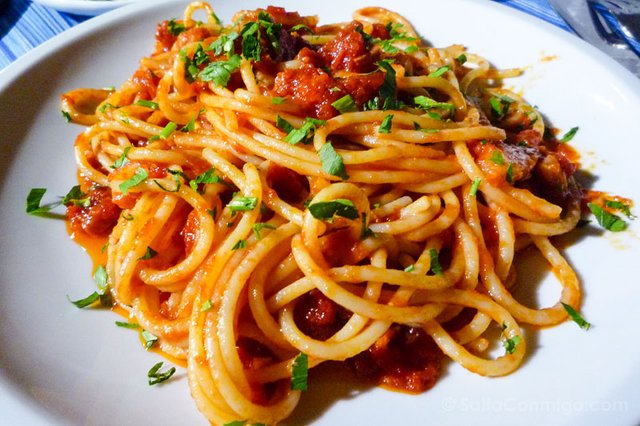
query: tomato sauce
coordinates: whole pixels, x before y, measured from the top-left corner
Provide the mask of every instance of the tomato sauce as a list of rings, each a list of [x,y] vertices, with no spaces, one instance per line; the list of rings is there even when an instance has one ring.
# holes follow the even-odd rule
[[[366,351],[349,360],[356,376],[369,380],[392,390],[400,391],[417,394],[425,391],[433,387],[439,378],[442,353],[431,337],[423,329],[398,325],[393,325],[379,340]]]
[[[94,237],[103,237],[109,234],[117,222],[121,212],[121,210],[112,200],[110,188],[98,187],[88,191],[89,202],[89,206],[85,207],[73,204],[68,205],[66,214],[69,221],[69,225],[73,233],[85,233]]]
[[[371,54],[362,35],[357,29],[361,29],[361,24],[354,22],[339,32],[334,39],[322,47],[317,52],[307,47],[300,50],[295,58],[302,64],[301,68],[284,70],[276,75],[272,92],[274,96],[287,97],[293,100],[308,115],[322,119],[329,119],[339,113],[331,104],[346,95],[351,95],[359,108],[367,101],[375,96],[384,81],[385,73],[376,70],[376,57]]]

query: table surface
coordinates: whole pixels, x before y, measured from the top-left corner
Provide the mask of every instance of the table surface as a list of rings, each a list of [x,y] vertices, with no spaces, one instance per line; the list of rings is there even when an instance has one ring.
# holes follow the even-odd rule
[[[84,21],[92,18],[90,17],[62,13],[55,10],[27,0],[0,0],[0,71],[14,61],[45,41]],[[561,17],[551,8],[547,0],[484,0],[498,2],[523,11],[553,24],[570,32],[571,30]]]

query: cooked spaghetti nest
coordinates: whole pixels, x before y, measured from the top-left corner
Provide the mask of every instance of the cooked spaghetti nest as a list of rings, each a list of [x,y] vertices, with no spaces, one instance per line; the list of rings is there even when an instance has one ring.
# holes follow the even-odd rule
[[[363,8],[353,14],[358,24],[317,25],[317,19],[271,9],[237,13],[231,26],[222,27],[209,4],[189,4],[182,19],[164,22],[165,45],[159,37],[155,53],[142,59],[137,74],[116,90],[79,89],[63,96],[63,109],[73,121],[89,126],[77,139],[75,153],[83,190],[104,186],[123,210],[108,237],[106,272],[114,301],[156,337],[163,352],[186,360],[190,390],[201,412],[215,425],[245,419],[252,423],[276,424],[293,412],[301,393],[291,389],[292,368],[301,354],[307,355],[309,369],[327,361],[346,361],[380,343],[395,324],[426,331],[443,353],[470,371],[487,376],[503,376],[519,368],[527,349],[520,324],[551,326],[568,317],[560,302],[579,308],[581,294],[577,276],[549,238],[573,230],[580,215],[576,200],[551,201],[526,183],[530,176],[510,177],[507,139],[522,129],[544,134],[544,118],[518,95],[500,87],[500,80],[520,74],[520,70],[496,70],[487,60],[456,45],[440,48],[426,46],[405,18],[382,8]],[[514,262],[523,249],[533,247],[544,257],[563,288],[557,304],[539,310],[522,305],[510,292],[518,282]],[[381,84],[364,101],[343,85],[315,114],[300,94],[277,79],[289,75],[300,85],[304,68],[344,83],[350,78],[377,78]],[[367,70],[313,67],[314,53],[341,37],[345,40],[360,33],[373,58]],[[328,338],[318,338],[300,323],[300,300],[313,293],[349,314]],[[273,59],[273,36],[283,32],[310,52],[281,60]],[[495,324],[507,350],[495,358],[485,353]],[[251,23],[257,23],[261,51],[257,58],[245,51]],[[502,164],[479,160],[485,147],[504,153]],[[250,341],[262,351],[248,363],[240,341]],[[205,67],[216,62],[224,81],[206,78]],[[446,326],[463,312],[473,314],[457,329]],[[342,112],[336,106],[337,96],[355,104]],[[197,23],[193,14],[202,9],[209,20]],[[158,254],[152,259],[144,258],[149,247]],[[303,134],[292,144],[296,131]]]

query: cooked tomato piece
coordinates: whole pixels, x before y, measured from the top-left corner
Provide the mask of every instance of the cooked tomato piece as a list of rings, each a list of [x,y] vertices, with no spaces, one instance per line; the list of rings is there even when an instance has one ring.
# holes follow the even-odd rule
[[[99,187],[89,190],[88,195],[90,201],[88,207],[79,206],[72,203],[68,205],[66,215],[74,232],[83,232],[91,236],[98,237],[108,235],[116,224],[122,210],[112,202],[111,193],[111,189],[104,187]]]

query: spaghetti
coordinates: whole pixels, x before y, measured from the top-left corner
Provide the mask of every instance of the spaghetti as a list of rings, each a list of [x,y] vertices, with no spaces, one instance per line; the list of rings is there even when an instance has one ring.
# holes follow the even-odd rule
[[[186,361],[191,392],[201,412],[215,425],[244,419],[251,423],[277,424],[294,410],[306,382],[291,373],[329,361],[348,361],[356,371],[392,388],[421,393],[436,382],[442,353],[481,376],[502,376],[517,370],[527,349],[519,324],[551,326],[568,318],[563,304],[579,309],[581,294],[577,276],[549,238],[572,231],[580,218],[580,192],[571,175],[576,170],[563,144],[546,137],[543,116],[517,95],[500,87],[501,79],[518,75],[520,70],[497,70],[485,59],[456,45],[441,49],[426,46],[403,16],[375,7],[357,10],[351,23],[319,26],[316,19],[274,7],[236,13],[230,26],[222,26],[208,3],[190,3],[182,19],[165,21],[158,26],[155,50],[118,90],[79,89],[62,96],[63,110],[72,121],[89,126],[76,140],[75,151],[84,203],[69,202],[67,213],[73,233],[105,239],[107,284],[116,304],[157,338],[161,351]],[[513,261],[525,247],[537,248],[563,285],[559,302],[550,307],[535,310],[518,302],[510,292],[517,279]],[[485,333],[498,325],[505,352],[496,358],[484,354],[491,343]],[[197,10],[206,12],[207,22],[195,21]]]

